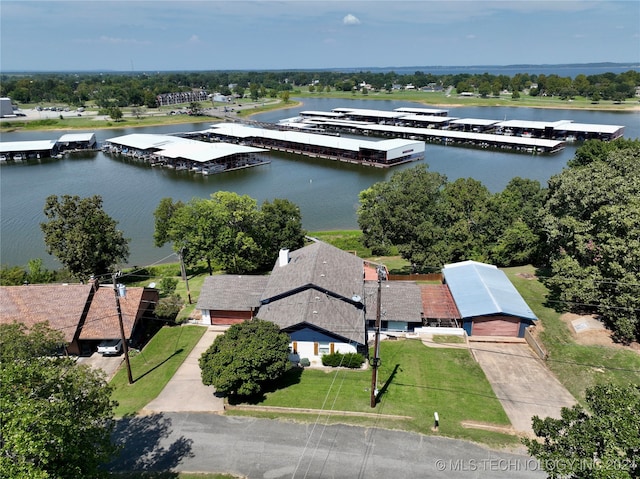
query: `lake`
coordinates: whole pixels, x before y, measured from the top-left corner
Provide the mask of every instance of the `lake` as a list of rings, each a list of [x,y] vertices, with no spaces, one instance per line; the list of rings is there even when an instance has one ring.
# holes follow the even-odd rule
[[[417,165],[412,163],[384,170],[278,153],[267,153],[270,164],[218,175],[204,176],[185,171],[174,171],[114,158],[99,152],[71,156],[64,159],[1,165],[0,170],[0,262],[4,265],[25,265],[31,258],[42,258],[48,268],[59,268],[57,261],[46,253],[40,223],[45,220],[43,209],[46,197],[52,195],[102,196],[105,210],[130,239],[130,265],[140,266],[175,260],[170,247],[157,248],[153,246],[154,211],[162,198],[187,201],[195,197],[206,197],[217,191],[232,191],[250,196],[260,202],[285,197],[301,208],[304,227],[309,230],[357,229],[358,193],[377,182],[386,180],[396,171]],[[539,156],[428,144],[424,161],[430,169],[446,175],[449,180],[465,177],[476,178],[493,192],[501,191],[512,178],[518,176],[537,180],[544,184],[553,175],[561,171],[576,150],[574,145],[555,155]],[[450,117],[552,121],[568,119],[581,123],[625,125],[625,138],[640,138],[640,112],[599,112],[498,107],[448,107]],[[404,106],[425,107],[417,103],[383,100],[343,100],[319,98],[304,100],[304,105],[260,114],[252,117],[258,121],[273,122],[297,115],[300,110],[329,110],[339,107],[366,108],[388,110]],[[143,128],[126,128],[95,131],[98,141],[135,132],[163,134],[207,129],[206,123]],[[16,141],[56,139],[68,131],[2,133],[1,141]]]

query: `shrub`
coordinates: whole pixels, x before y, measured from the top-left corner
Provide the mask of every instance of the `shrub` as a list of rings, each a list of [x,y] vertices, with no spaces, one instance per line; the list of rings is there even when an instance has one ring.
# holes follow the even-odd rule
[[[160,283],[160,287],[164,295],[172,295],[175,291],[178,284],[178,279],[171,277],[163,277]]]
[[[155,308],[155,314],[160,318],[170,320],[175,320],[175,318],[180,311],[184,303],[184,301],[178,294],[174,294],[165,298],[161,298],[158,302]]]
[[[337,352],[329,354],[322,356],[322,362],[324,366],[333,367],[345,367],[349,368],[356,369],[361,367],[365,360],[363,355],[358,353],[342,353]]]
[[[300,366],[305,367],[309,367],[310,365],[310,360],[307,358],[301,358],[300,361]]]

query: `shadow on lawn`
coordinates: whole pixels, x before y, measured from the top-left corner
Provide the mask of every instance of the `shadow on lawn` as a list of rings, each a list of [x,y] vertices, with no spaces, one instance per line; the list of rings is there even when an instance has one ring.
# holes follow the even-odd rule
[[[400,365],[396,364],[393,370],[384,384],[379,390],[377,395],[376,396],[375,400],[376,404],[380,402],[381,398],[386,392],[389,386],[392,382],[395,376],[396,375]]]
[[[140,477],[177,478],[178,474],[170,471],[186,457],[193,457],[192,446],[193,441],[182,436],[171,442],[167,441],[172,431],[172,421],[161,413],[147,416],[126,416],[117,422],[113,438],[117,445],[121,448],[119,456],[104,467],[109,471],[127,473],[146,473]],[[151,472],[160,472],[162,474],[146,475]]]
[[[177,355],[181,354],[184,350],[183,348],[180,348],[161,362],[149,370],[139,376],[134,378],[134,383],[151,373],[155,370],[157,369],[167,362],[172,358]]]
[[[274,392],[281,389],[285,389],[291,386],[299,383],[304,368],[300,367],[294,367],[289,370],[280,378],[278,380],[269,382],[264,384],[262,392],[252,396],[241,396],[231,395],[227,397],[228,403],[231,405],[247,404],[256,405],[262,403],[266,398],[266,393]]]

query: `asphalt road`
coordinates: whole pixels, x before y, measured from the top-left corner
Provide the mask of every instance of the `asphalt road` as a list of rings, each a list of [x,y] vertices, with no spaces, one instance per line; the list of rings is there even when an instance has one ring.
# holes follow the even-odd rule
[[[322,418],[314,424],[302,424],[273,420],[228,416],[206,413],[159,413],[150,415],[122,419],[118,425],[115,438],[125,446],[120,458],[109,466],[111,470],[126,470],[202,472],[223,472],[250,478],[309,478],[365,478],[369,479],[436,478],[530,479],[547,477],[536,461],[528,456],[493,451],[469,442],[397,431],[341,425],[325,426]]]

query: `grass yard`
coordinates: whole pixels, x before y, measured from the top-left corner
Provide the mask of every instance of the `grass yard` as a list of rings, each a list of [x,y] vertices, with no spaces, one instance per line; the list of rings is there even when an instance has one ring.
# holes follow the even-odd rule
[[[183,326],[181,327],[163,327],[141,351],[130,359],[134,383],[129,385],[125,366],[121,367],[110,383],[114,389],[112,397],[120,403],[115,412],[117,416],[136,413],[157,396],[172,377],[207,329],[200,326]]]
[[[640,354],[632,350],[614,346],[585,345],[577,344],[572,336],[568,326],[560,319],[561,313],[546,305],[547,289],[535,276],[536,271],[532,266],[514,268],[505,268],[505,272],[539,319],[543,330],[540,334],[540,338],[549,355],[547,365],[554,373],[563,385],[580,401],[584,401],[586,389],[600,383],[611,382],[618,384],[640,383]]]
[[[379,371],[379,402],[374,410],[370,406],[371,370],[353,370],[341,369],[329,370],[305,369],[299,377],[289,381],[287,387],[270,392],[256,406],[306,408],[330,411],[350,411],[362,413],[378,413],[378,417],[348,416],[322,416],[321,422],[337,422],[406,430],[429,434],[434,422],[434,412],[438,412],[440,420],[439,434],[451,437],[467,439],[497,446],[517,443],[517,438],[504,434],[475,429],[466,429],[460,423],[465,420],[481,422],[499,426],[509,426],[509,421],[479,365],[473,360],[466,349],[427,348],[418,340],[382,341],[381,346],[382,365]],[[316,420],[316,415],[293,414],[292,418],[309,421]],[[389,418],[384,415],[409,416],[409,419]],[[278,411],[277,417],[288,416]]]

